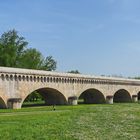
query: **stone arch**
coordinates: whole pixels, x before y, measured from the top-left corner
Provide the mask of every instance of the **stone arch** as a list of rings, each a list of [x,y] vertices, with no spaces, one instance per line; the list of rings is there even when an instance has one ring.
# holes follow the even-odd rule
[[[45,82],[42,80],[44,80],[42,76],[41,77],[41,82]]]
[[[18,78],[19,81],[23,80],[22,79],[21,75],[19,75]]]
[[[37,79],[35,75],[33,78],[34,83],[35,82],[36,82]]]
[[[29,76],[27,74],[26,79],[28,82],[29,80]]]
[[[57,79],[56,77],[56,83],[60,82],[59,81],[58,77]]]
[[[61,78],[58,78],[58,82],[61,83]]]
[[[97,89],[93,88],[89,88],[91,89],[88,89],[84,91],[80,94],[79,99],[83,99],[83,103],[88,104],[96,104],[105,103],[105,98],[102,92]]]
[[[19,80],[18,79],[18,76],[16,74],[14,77],[15,81]]]
[[[30,77],[30,81],[32,82],[33,81],[33,77],[31,75]]]
[[[76,82],[75,81],[75,79],[72,79],[72,83]]]
[[[56,82],[56,78],[54,76],[53,78],[53,82],[55,83]]]
[[[24,82],[26,78],[23,74],[22,79]]]
[[[65,77],[64,83],[67,83],[67,79]]]
[[[22,97],[21,107],[22,105],[25,100],[32,92],[37,91],[43,98],[45,102],[45,105],[55,105],[53,104],[58,105],[63,105],[67,104],[67,100],[66,96],[63,95],[62,92],[61,92],[58,90],[54,88],[46,87],[40,87],[42,88],[38,88],[34,90],[30,91],[29,90],[29,94],[28,92],[24,97]]]
[[[10,75],[10,80],[13,81],[13,75]]]
[[[140,90],[137,95],[138,95],[138,101],[140,101]]]
[[[40,80],[40,77],[37,77],[37,82],[41,81]]]
[[[119,89],[119,90],[115,92],[113,99],[113,102],[122,103],[129,102],[133,101],[131,99],[131,95],[130,94],[127,90],[123,89]]]
[[[54,81],[53,80],[52,76],[51,78],[50,76],[50,82]]]
[[[9,80],[9,75],[7,74],[6,73],[5,77],[8,82]]]
[[[1,78],[4,82],[5,78],[5,75],[3,74],[1,74]]]
[[[51,81],[50,80],[49,76],[48,78],[47,76],[47,82]]]
[[[45,78],[44,76],[44,82],[48,81],[47,80],[46,76]]]
[[[2,97],[0,95],[0,109],[4,109],[7,108],[6,103]]]

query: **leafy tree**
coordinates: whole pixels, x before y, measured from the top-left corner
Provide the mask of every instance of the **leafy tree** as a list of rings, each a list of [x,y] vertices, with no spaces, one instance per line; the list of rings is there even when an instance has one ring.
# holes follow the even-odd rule
[[[139,80],[140,78],[140,77],[136,77],[134,78]]]
[[[77,70],[70,70],[72,71],[68,71],[68,73],[79,74],[81,73]]]
[[[42,68],[44,70],[52,71],[56,70],[56,67],[57,63],[53,58],[52,56],[50,56],[46,57],[47,58],[43,61]]]
[[[24,37],[19,37],[17,33],[18,32],[14,30],[10,30],[10,31],[3,33],[0,39],[0,65],[3,66],[14,67],[18,67],[19,59],[23,52],[25,50],[28,43],[28,42],[25,41]]]
[[[24,40],[26,39],[24,37],[20,37],[17,32],[18,31],[14,30],[15,29],[11,30],[2,34],[2,35],[0,38],[0,66],[15,67],[23,68],[36,69],[52,71],[52,70],[56,70],[56,66],[57,64],[55,60],[54,60],[52,56],[49,56],[45,58],[39,51],[34,48],[27,48],[28,42]]]
[[[25,100],[25,101],[30,102],[34,102],[40,100],[44,99],[43,98],[37,91],[32,92],[29,96],[28,94],[28,96]]]
[[[43,61],[43,57],[41,53],[34,48],[30,48],[25,50],[20,58],[19,67],[23,68],[36,69],[41,69],[42,65],[41,67]]]

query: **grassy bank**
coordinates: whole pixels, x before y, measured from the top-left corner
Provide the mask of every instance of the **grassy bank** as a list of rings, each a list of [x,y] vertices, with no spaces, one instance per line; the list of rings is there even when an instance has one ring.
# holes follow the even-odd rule
[[[140,104],[135,104],[125,104],[103,105],[90,105],[68,106],[56,106],[56,111],[53,111],[52,106],[45,107],[23,108],[20,110],[0,110],[0,139],[5,140],[35,140],[33,139],[40,140],[140,140]]]

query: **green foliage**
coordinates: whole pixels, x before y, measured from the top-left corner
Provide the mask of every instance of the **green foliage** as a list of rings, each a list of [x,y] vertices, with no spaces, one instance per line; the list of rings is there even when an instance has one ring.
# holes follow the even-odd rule
[[[72,71],[68,71],[68,73],[79,74],[81,73],[77,70],[70,70]]]
[[[25,100],[25,102],[35,102],[39,100],[43,100],[43,97],[36,91],[33,92],[29,95],[28,96]]]
[[[31,49],[26,49],[23,53],[20,59],[19,67],[24,68],[39,69],[41,69],[42,65],[43,57],[41,53],[34,48],[29,48]]]
[[[57,64],[55,60],[54,60],[52,56],[50,56],[46,57],[46,58],[43,62],[43,64],[41,68],[44,70],[46,70],[51,71],[56,69],[56,64]]]
[[[17,35],[17,31],[13,30],[6,32],[3,34],[2,35],[0,39],[0,66],[16,67],[18,67],[19,59],[23,52],[26,48],[27,44],[28,44],[23,37],[20,37]]]
[[[49,56],[45,58],[44,57],[39,51],[34,48],[27,48],[28,42],[24,40],[26,39],[24,37],[20,37],[17,32],[16,30],[10,30],[10,31],[3,33],[0,39],[0,66],[14,67],[25,68],[33,69],[46,70],[50,71],[55,70],[56,70],[56,64],[57,64],[55,60],[54,60],[52,56]]]
[[[139,80],[140,78],[140,77],[136,77],[134,78]]]

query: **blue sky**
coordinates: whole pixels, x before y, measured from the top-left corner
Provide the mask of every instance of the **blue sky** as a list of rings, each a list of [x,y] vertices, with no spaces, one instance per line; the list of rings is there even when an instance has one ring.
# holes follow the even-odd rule
[[[21,0],[23,1],[15,0],[0,0],[0,35],[4,32],[14,28],[18,31],[20,35],[24,36],[29,43],[29,47],[36,48],[42,52],[44,56],[52,55],[57,61],[58,65],[57,71],[64,72],[77,69],[82,73],[86,74],[101,75],[115,75],[132,76],[136,76],[140,75],[140,6],[140,0]]]

